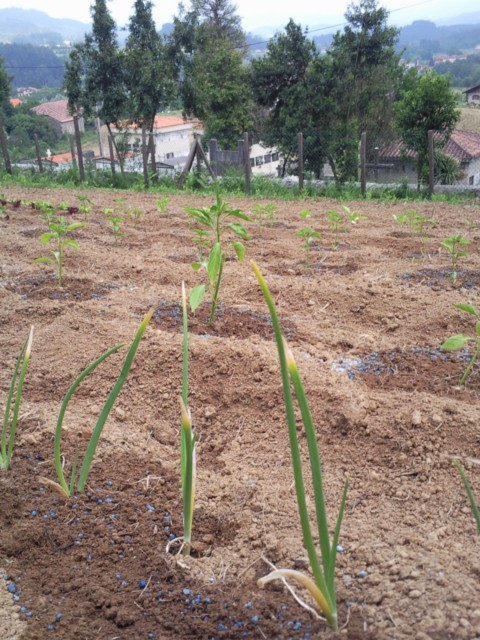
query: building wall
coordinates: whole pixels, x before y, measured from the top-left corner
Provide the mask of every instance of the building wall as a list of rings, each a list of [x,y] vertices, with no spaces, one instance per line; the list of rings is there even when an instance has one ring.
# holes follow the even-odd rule
[[[470,104],[480,104],[480,88],[478,88],[475,92],[467,93],[467,103]]]

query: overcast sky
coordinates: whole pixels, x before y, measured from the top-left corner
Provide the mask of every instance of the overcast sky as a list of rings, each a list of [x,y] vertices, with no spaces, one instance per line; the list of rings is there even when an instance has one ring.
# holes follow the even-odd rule
[[[343,16],[349,0],[339,0],[329,3],[321,3],[310,0],[296,0],[292,2],[285,0],[236,0],[236,4],[244,29],[253,30],[263,26],[284,26],[291,17],[298,23],[311,28],[321,25],[335,25],[343,21]],[[479,0],[417,0],[384,0],[379,4],[392,11],[390,23],[399,25],[407,24],[417,19],[428,19],[433,21],[479,10]],[[90,23],[90,0],[82,0],[70,2],[62,0],[0,0],[0,9],[16,6],[20,8],[41,10],[53,17],[74,19]],[[177,13],[178,0],[160,0],[154,3],[154,16],[159,28],[163,23],[172,21],[172,16]],[[113,16],[119,26],[127,23],[132,10],[134,0],[109,0],[108,5]],[[188,0],[184,2],[188,7]]]

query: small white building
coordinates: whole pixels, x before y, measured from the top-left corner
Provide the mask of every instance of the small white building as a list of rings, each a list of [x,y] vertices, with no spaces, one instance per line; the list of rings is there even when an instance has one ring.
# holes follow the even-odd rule
[[[468,89],[463,92],[466,96],[466,98],[467,104],[480,105],[480,85],[477,85],[473,87]]]

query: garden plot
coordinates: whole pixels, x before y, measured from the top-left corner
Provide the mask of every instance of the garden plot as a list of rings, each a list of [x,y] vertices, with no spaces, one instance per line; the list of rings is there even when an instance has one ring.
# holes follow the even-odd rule
[[[18,353],[33,324],[34,337],[11,468],[0,474],[0,565],[2,569],[0,637],[33,640],[227,638],[332,638],[325,624],[303,609],[279,582],[259,589],[256,581],[276,566],[309,572],[297,512],[278,359],[268,312],[256,279],[247,262],[252,257],[260,267],[274,296],[281,323],[302,374],[316,427],[328,509],[335,514],[347,476],[349,485],[336,569],[340,637],[355,639],[471,639],[480,637],[480,542],[463,484],[451,461],[461,459],[478,499],[480,495],[480,371],[475,366],[464,387],[457,384],[473,350],[473,341],[457,352],[439,348],[451,334],[474,334],[474,320],[453,305],[467,302],[479,308],[480,238],[478,207],[414,202],[417,213],[436,222],[419,232],[396,222],[413,204],[359,202],[348,207],[366,218],[337,230],[330,228],[327,212],[343,210],[335,201],[310,201],[308,220],[299,215],[306,203],[276,201],[275,218],[259,219],[255,200],[227,198],[231,205],[251,215],[245,261],[226,260],[215,321],[208,323],[210,294],[190,319],[190,407],[197,439],[198,471],[191,556],[179,558],[165,550],[170,540],[182,535],[179,428],[182,375],[181,281],[190,288],[206,282],[206,271],[193,272],[191,264],[197,257],[193,228],[183,207],[211,206],[213,196],[171,196],[161,212],[153,195],[91,192],[89,212],[55,211],[69,223],[87,222],[70,234],[79,245],[64,252],[63,287],[59,289],[55,264],[34,263],[55,246],[39,243],[47,224],[30,202],[79,204],[76,191],[8,188],[4,196],[21,204],[4,206],[9,218],[0,218],[0,342],[4,364],[0,376],[2,408]],[[67,499],[38,481],[40,475],[54,480],[53,439],[60,404],[75,377],[111,345],[131,342],[146,311],[154,305],[153,317],[141,341],[132,368],[102,433],[85,492]],[[77,449],[83,453],[107,395],[117,379],[126,354],[122,350],[106,360],[78,388],[65,415],[62,449],[68,469]],[[470,241],[452,279],[451,255],[441,242],[458,234]],[[305,251],[305,226],[320,233]],[[121,219],[115,232],[108,216]],[[307,459],[306,440],[300,435],[303,456]],[[314,502],[307,482],[307,499]]]

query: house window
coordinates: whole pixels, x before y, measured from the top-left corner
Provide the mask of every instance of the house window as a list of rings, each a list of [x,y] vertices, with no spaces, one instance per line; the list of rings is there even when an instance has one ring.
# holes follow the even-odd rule
[[[168,152],[169,153],[166,153],[165,157],[167,158],[165,159],[170,159],[174,158],[174,153],[172,152]]]
[[[474,185],[474,176],[469,176],[469,185]]]
[[[279,160],[279,156],[278,152],[274,152],[276,153],[272,153],[271,157],[271,161],[273,162],[277,162]]]
[[[250,166],[253,167],[255,166],[255,160],[254,158],[250,158]]]
[[[267,154],[266,156],[265,154],[264,160],[266,164],[272,162],[272,154]]]
[[[255,162],[256,166],[259,166],[263,165],[263,156],[259,156],[255,158]]]

